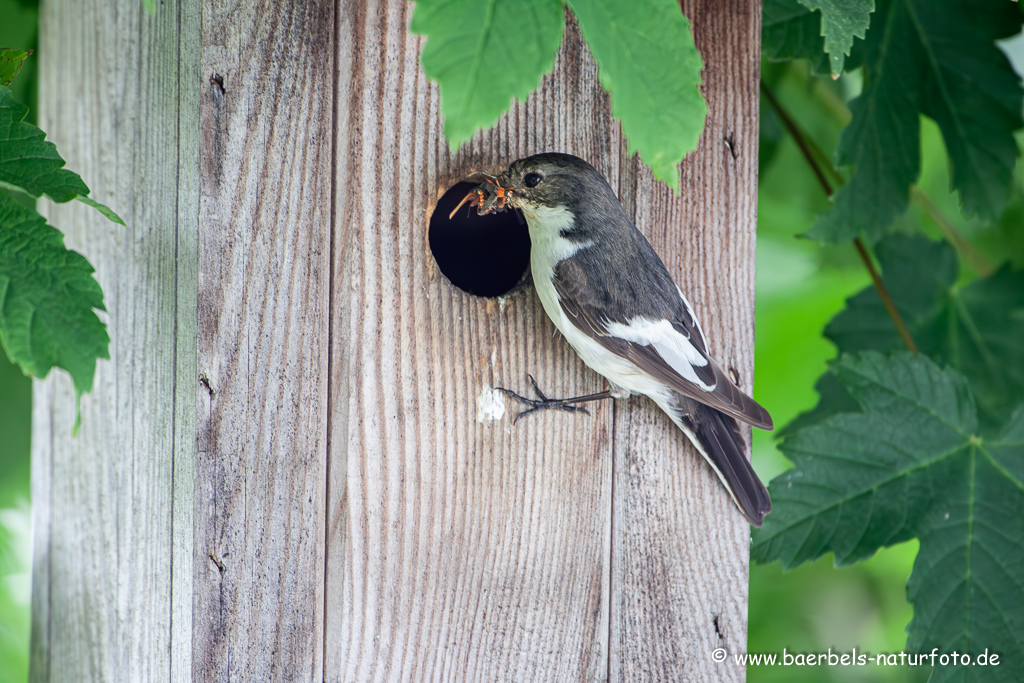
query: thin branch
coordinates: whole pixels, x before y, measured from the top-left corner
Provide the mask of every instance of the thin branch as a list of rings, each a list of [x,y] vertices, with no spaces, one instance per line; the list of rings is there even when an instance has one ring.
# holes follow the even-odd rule
[[[846,180],[833,165],[830,159],[807,132],[799,128],[798,124],[795,124],[805,138],[805,142],[808,147],[815,155],[819,163],[826,172],[832,179],[836,186],[841,186],[845,184]]]
[[[761,91],[787,130],[791,135],[817,178],[827,196],[831,197],[834,190],[823,169],[827,168],[829,172],[838,183],[842,182],[841,176],[824,155],[783,106],[762,80]],[[862,239],[858,237],[853,240],[856,249],[869,273],[887,312],[908,349],[917,354],[918,349],[905,322],[896,307],[880,276]]]
[[[854,244],[871,277],[875,287],[881,297],[883,304],[894,323],[898,332],[909,350],[915,353],[919,351],[906,325],[881,279],[862,239],[858,237],[854,239]]]
[[[954,244],[971,266],[980,276],[985,277],[991,274],[996,268],[964,238],[953,224],[919,187],[915,186],[911,188],[911,196],[932,219],[939,227],[948,240]]]
[[[852,116],[846,102],[822,79],[814,78],[812,87],[818,101],[824,104],[825,108],[829,110],[832,115],[841,125],[846,126],[851,121]]]
[[[827,196],[831,197],[834,191],[814,155],[807,138],[803,133],[799,126],[763,81],[760,83],[761,91],[784,126],[793,138],[811,167]]]

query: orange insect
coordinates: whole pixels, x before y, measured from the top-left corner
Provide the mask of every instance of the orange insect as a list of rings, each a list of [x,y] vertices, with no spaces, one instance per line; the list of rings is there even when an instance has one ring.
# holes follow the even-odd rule
[[[478,215],[485,215],[494,211],[501,212],[507,208],[507,200],[517,188],[502,187],[498,181],[497,177],[484,173],[473,173],[468,179],[482,178],[483,182],[466,195],[449,215],[449,219],[453,218],[455,214],[466,202],[472,198],[470,205],[478,207]]]

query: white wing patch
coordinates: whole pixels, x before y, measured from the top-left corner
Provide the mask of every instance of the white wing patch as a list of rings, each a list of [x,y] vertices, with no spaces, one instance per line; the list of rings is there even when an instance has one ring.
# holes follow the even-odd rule
[[[520,207],[527,219],[531,238],[531,262],[534,285],[545,310],[557,329],[563,334],[585,363],[621,388],[653,397],[657,400],[670,401],[672,394],[670,388],[641,369],[631,361],[617,356],[578,328],[566,318],[559,303],[560,298],[553,284],[554,269],[560,262],[593,245],[590,241],[581,243],[561,237],[561,232],[572,229],[574,222],[573,214],[567,208],[525,204]],[[626,324],[603,321],[608,334],[639,345],[652,346],[672,369],[685,379],[707,392],[715,391],[717,384],[704,384],[693,368],[707,366],[709,361],[687,337],[674,329],[670,321],[636,317]],[[692,319],[692,309],[679,289],[679,294]],[[696,332],[704,342],[702,331],[697,322]]]
[[[716,384],[707,385],[698,377],[693,367],[706,367],[710,361],[691,342],[688,337],[677,331],[668,320],[653,320],[639,317],[631,319],[627,324],[611,322],[605,324],[608,334],[639,345],[653,347],[664,360],[682,377],[706,391],[714,391]]]
[[[697,317],[696,316],[692,307],[680,288],[677,286],[677,290],[686,310],[693,321],[703,347],[706,349],[708,348],[707,342]]]

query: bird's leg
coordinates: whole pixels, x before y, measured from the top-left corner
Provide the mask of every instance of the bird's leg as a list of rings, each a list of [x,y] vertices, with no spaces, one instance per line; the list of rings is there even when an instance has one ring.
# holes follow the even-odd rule
[[[530,406],[531,407],[518,413],[514,419],[513,424],[523,417],[541,410],[556,409],[574,413],[579,412],[589,415],[589,411],[582,407],[574,404],[596,401],[615,397],[609,388],[601,392],[576,397],[560,399],[552,399],[545,396],[538,386],[533,376],[528,376],[534,391],[539,398],[531,399],[524,397],[506,388],[496,387],[495,389],[502,392],[522,404]]]

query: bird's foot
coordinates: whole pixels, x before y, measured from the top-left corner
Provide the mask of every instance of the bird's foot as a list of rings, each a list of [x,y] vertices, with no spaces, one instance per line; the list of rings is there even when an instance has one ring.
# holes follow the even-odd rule
[[[542,410],[555,409],[575,413],[591,414],[585,408],[572,404],[579,401],[579,398],[561,399],[552,399],[547,397],[539,388],[533,376],[528,376],[534,391],[539,398],[531,399],[520,395],[506,388],[500,387],[495,388],[520,403],[530,407],[518,413],[513,420],[513,424],[523,417]]]

